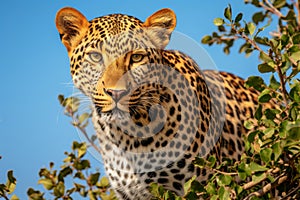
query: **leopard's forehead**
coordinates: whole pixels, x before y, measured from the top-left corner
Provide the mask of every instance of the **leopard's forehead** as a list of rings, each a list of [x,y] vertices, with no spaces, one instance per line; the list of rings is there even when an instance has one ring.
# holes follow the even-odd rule
[[[76,47],[75,55],[83,53],[89,49],[97,49],[103,53],[112,57],[118,57],[124,55],[129,52],[134,50],[147,48],[153,46],[146,33],[147,29],[143,25],[142,21],[134,17],[128,15],[118,14],[113,14],[95,18],[89,21],[89,27],[87,33],[81,43]]]
[[[133,34],[142,27],[143,22],[136,18],[131,16],[120,14],[113,14],[109,15],[96,18],[90,21],[89,29],[87,35],[92,38],[100,40],[106,40],[111,38],[115,38],[125,33],[128,34],[130,33]]]

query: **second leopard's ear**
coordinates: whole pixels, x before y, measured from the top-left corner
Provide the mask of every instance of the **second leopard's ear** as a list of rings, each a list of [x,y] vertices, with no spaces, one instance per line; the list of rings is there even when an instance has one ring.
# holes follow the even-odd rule
[[[83,14],[82,14],[77,10],[73,8],[67,7],[65,7],[58,11],[57,15],[56,16],[56,25],[57,29],[60,34],[62,42],[65,46],[66,47],[69,54],[69,55],[78,44],[85,35],[88,29],[89,23],[88,21]]]
[[[166,8],[160,10],[156,12],[146,19],[146,20],[142,26],[147,27],[153,38],[157,46],[158,47],[164,49],[165,47],[169,42],[172,31],[175,29],[176,25],[176,16],[174,12],[170,9]]]

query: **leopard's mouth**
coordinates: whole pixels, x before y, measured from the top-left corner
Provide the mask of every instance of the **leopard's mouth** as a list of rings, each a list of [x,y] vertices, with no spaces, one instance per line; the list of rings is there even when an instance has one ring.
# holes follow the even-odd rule
[[[114,107],[113,109],[103,111],[102,108],[102,107],[96,105],[95,107],[98,115],[99,117],[103,117],[104,118],[108,121],[114,121],[119,120],[117,121],[128,119],[129,115],[130,117],[129,113],[123,110],[118,107]]]

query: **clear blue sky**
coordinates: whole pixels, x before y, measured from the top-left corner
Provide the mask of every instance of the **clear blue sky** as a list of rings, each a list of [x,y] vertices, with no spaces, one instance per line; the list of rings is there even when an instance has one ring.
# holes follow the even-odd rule
[[[0,182],[4,182],[8,170],[13,169],[18,181],[16,193],[22,199],[26,199],[26,192],[29,187],[37,188],[38,174],[40,168],[48,165],[50,161],[56,162],[56,166],[60,166],[64,157],[64,151],[70,151],[72,140],[79,140],[78,132],[70,125],[70,119],[64,116],[57,99],[58,94],[70,95],[73,90],[70,84],[69,64],[65,48],[61,43],[54,22],[56,12],[61,8],[67,6],[75,7],[85,14],[88,19],[112,13],[122,13],[136,16],[142,20],[157,10],[166,7],[173,9],[177,15],[177,26],[176,30],[187,35],[199,43],[202,37],[216,29],[212,22],[214,18],[223,16],[223,10],[230,2],[234,13],[244,12],[249,20],[249,15],[254,9],[251,5],[245,6],[242,0],[219,0],[201,1],[197,0],[181,1],[160,0],[144,1],[135,1],[131,0],[121,1],[85,1],[81,0],[73,1],[60,0],[56,1],[26,0],[28,1],[3,1],[0,10],[0,38],[1,42],[0,55],[0,74],[0,155],[4,158],[0,159]],[[203,46],[214,61],[220,70],[232,72],[244,77],[257,73],[256,66],[258,62],[255,56],[248,58],[238,54],[236,48],[230,56],[224,55],[220,46],[211,47]],[[93,167],[100,167],[100,163],[89,154]]]

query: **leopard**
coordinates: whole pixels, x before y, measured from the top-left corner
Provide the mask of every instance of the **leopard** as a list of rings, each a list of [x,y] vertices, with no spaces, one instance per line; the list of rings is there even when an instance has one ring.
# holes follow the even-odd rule
[[[144,22],[132,16],[123,14],[112,14],[95,18],[89,21],[81,12],[74,8],[66,7],[58,11],[56,17],[56,25],[61,41],[66,48],[70,63],[70,72],[74,84],[85,96],[91,100],[92,120],[96,135],[100,145],[99,152],[102,158],[106,174],[113,189],[118,199],[149,199],[153,198],[150,188],[152,183],[156,183],[180,196],[184,195],[184,184],[194,176],[202,183],[206,182],[213,172],[205,168],[195,167],[194,162],[196,157],[204,157],[215,156],[219,164],[224,157],[230,159],[234,162],[240,160],[245,148],[244,136],[248,133],[243,125],[245,121],[253,116],[258,103],[258,93],[245,87],[245,80],[231,73],[214,70],[201,70],[197,63],[190,57],[179,50],[170,50],[166,48],[170,41],[173,32],[176,26],[176,14],[170,8],[164,8],[151,14]]]

